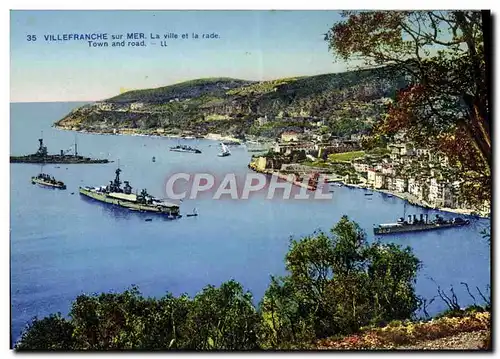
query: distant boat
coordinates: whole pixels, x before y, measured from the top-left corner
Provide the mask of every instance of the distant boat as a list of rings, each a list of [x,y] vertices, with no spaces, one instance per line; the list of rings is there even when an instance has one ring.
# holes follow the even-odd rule
[[[188,217],[198,216],[196,209],[195,207],[193,210],[193,213],[185,215]]]
[[[367,196],[371,196],[374,194],[372,193],[366,193],[363,195]]]
[[[181,152],[194,153],[198,154],[202,153],[199,149],[186,145],[180,145],[180,144],[178,145],[170,148],[170,151]]]
[[[154,156],[152,158],[152,162],[155,162],[156,160]]]
[[[222,142],[220,143],[222,151],[217,155],[220,157],[224,157],[232,155],[228,147]]]

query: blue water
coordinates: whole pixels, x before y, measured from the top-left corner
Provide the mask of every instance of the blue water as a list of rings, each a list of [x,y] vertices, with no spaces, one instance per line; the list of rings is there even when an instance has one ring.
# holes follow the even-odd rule
[[[53,312],[68,313],[73,299],[80,294],[106,291],[121,291],[135,283],[146,296],[161,296],[168,292],[193,295],[207,284],[217,285],[233,277],[254,294],[256,302],[262,297],[269,282],[269,275],[285,275],[284,262],[290,236],[298,237],[310,234],[317,229],[328,230],[345,214],[360,224],[371,242],[373,224],[390,222],[403,214],[403,201],[377,193],[368,198],[362,190],[335,187],[332,201],[297,201],[267,200],[258,195],[248,200],[185,200],[181,205],[181,212],[186,214],[197,208],[200,216],[170,221],[155,218],[148,223],[142,215],[103,205],[78,196],[78,186],[107,184],[113,177],[117,162],[108,164],[80,165],[45,165],[42,170],[67,183],[67,191],[46,189],[30,184],[30,177],[40,172],[40,165],[11,164],[11,281],[12,334],[15,341],[26,323],[34,316],[42,317]],[[177,144],[178,140],[162,138],[77,134],[79,153],[93,157],[104,157],[118,162],[123,171],[121,177],[159,197],[164,196],[164,185],[167,175],[176,171],[209,171],[216,175],[231,173],[245,175],[250,156],[243,147],[232,149],[232,156],[219,159],[216,141],[200,140],[192,142],[204,152],[200,155],[168,152],[169,146]],[[472,289],[478,286],[483,292],[490,283],[490,248],[479,232],[490,224],[489,220],[475,220],[469,227],[424,233],[403,234],[381,240],[411,246],[423,265],[416,284],[419,295],[430,299],[436,295],[436,283],[447,289],[453,284],[461,305],[471,304],[472,300],[459,282],[467,282]],[[50,153],[69,148],[75,141],[75,133],[54,129],[50,126],[80,103],[34,103],[30,104],[11,104],[11,154],[35,153],[41,132]],[[432,315],[447,308],[442,301],[436,299],[427,310]],[[435,211],[424,211],[408,205],[405,213],[439,213]]]

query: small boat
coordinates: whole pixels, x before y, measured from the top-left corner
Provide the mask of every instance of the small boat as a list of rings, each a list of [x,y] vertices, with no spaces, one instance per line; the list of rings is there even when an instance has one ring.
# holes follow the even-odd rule
[[[147,218],[146,220],[145,218],[145,221],[150,222],[153,220],[151,218]]]
[[[366,193],[363,195],[367,196],[371,196],[374,194],[372,193]]]
[[[223,142],[220,143],[222,150],[218,155],[220,157],[224,157],[232,155],[229,149]]]
[[[197,208],[193,209],[193,213],[185,215],[188,217],[191,217],[198,216],[196,209]]]
[[[387,197],[390,198],[395,197],[391,194],[387,194]]]
[[[33,176],[31,179],[32,184],[39,184],[48,187],[56,188],[61,189],[66,189],[66,185],[61,181],[59,181],[49,175],[42,173],[41,173],[36,176]]]
[[[152,158],[152,162],[155,162],[156,160],[154,156]]]

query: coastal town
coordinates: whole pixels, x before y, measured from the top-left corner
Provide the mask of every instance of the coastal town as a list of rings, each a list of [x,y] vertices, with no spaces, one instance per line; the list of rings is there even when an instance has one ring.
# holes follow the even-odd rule
[[[298,181],[307,176],[326,174],[329,182],[337,182],[347,186],[371,189],[401,198],[415,205],[456,213],[476,215],[485,217],[489,216],[490,203],[486,201],[481,209],[474,209],[463,197],[461,191],[463,181],[458,173],[449,166],[449,159],[445,154],[433,152],[428,149],[406,141],[404,134],[398,134],[384,146],[367,149],[364,144],[369,137],[368,135],[358,134],[347,137],[337,137],[318,133],[317,131],[284,131],[272,146],[267,153],[252,156],[249,167],[257,172],[275,174],[283,178],[292,173]]]

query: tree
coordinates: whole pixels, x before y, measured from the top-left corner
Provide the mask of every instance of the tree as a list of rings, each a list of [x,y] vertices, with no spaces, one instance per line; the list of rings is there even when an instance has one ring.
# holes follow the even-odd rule
[[[19,351],[25,351],[36,350],[41,351],[45,350],[49,351],[58,350],[70,350],[74,349],[75,341],[72,335],[74,329],[72,324],[62,317],[60,313],[52,314],[41,320],[34,318],[30,324],[26,328],[23,332],[21,338],[15,346],[15,349]]]
[[[257,311],[252,303],[252,296],[250,292],[243,292],[242,286],[233,279],[222,284],[219,288],[208,286],[195,296],[186,320],[188,339],[185,348],[192,350],[250,350],[258,348],[257,337],[259,318]]]
[[[327,40],[336,57],[343,60],[357,60],[361,67],[377,67],[386,74],[404,74],[407,78],[407,86],[399,91],[393,104],[389,106],[388,115],[378,128],[381,133],[393,133],[404,129],[409,138],[444,152],[449,156],[451,164],[461,170],[464,180],[464,195],[476,205],[480,206],[491,198],[491,124],[487,66],[485,52],[489,51],[483,37],[485,27],[489,27],[490,14],[473,11],[360,11],[343,13],[344,19],[336,23],[327,33]]]
[[[410,319],[420,304],[414,288],[416,274],[420,267],[420,263],[409,248],[403,249],[396,245],[368,244],[364,233],[357,224],[345,216],[332,228],[330,236],[322,232],[297,240],[292,240],[286,258],[286,268],[290,274],[278,280],[273,278],[271,283],[261,303],[263,343],[270,346],[287,347],[287,341],[305,341],[340,334],[345,334],[354,332],[364,325],[399,319]]]

